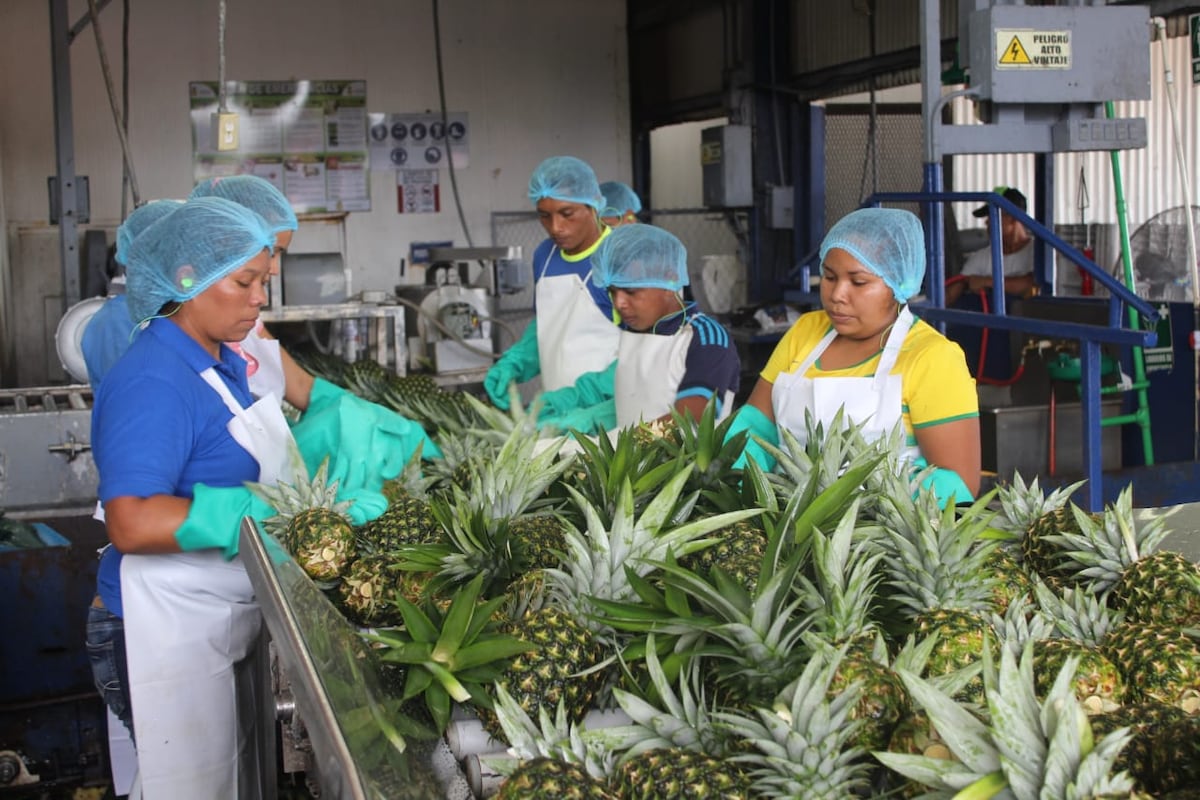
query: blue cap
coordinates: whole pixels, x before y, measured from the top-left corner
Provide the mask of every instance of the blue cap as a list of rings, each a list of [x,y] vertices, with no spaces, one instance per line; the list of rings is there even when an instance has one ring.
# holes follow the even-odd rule
[[[189,198],[210,197],[220,197],[237,203],[259,214],[264,220],[273,236],[284,231],[295,231],[298,226],[298,220],[285,195],[269,181],[255,175],[238,175],[234,176],[211,178],[200,183],[193,190]]]
[[[183,201],[168,199],[152,200],[140,206],[133,210],[122,224],[117,228],[115,260],[124,267],[130,243],[146,229],[156,222],[172,212],[182,205]]]
[[[618,226],[604,239],[592,257],[592,281],[598,287],[639,288],[658,288],[678,292],[689,283],[687,268],[687,251],[681,241],[668,231],[654,226],[641,224]]]
[[[862,208],[848,214],[836,223],[826,236],[820,248],[820,258],[823,263],[829,250],[836,248],[847,252],[864,267],[880,277],[892,291],[897,301],[904,303],[920,290],[926,270],[926,257],[924,233],[920,220],[910,212],[898,209],[876,208]]]
[[[131,318],[138,323],[156,316],[165,304],[172,301],[182,302],[194,298],[213,284],[273,245],[274,237],[260,216],[242,205],[217,197],[203,197],[189,200],[174,211],[149,227],[133,241],[129,249],[127,267],[127,299]]]
[[[600,212],[600,217],[622,217],[628,212],[639,213],[642,209],[642,204],[636,193],[627,184],[617,181],[607,181],[600,184],[600,189],[605,201],[605,206]]]
[[[604,207],[604,200],[595,173],[587,163],[577,158],[566,156],[557,156],[546,159],[533,172],[529,181],[528,197],[535,206],[541,200],[547,198],[590,206],[598,211]]]

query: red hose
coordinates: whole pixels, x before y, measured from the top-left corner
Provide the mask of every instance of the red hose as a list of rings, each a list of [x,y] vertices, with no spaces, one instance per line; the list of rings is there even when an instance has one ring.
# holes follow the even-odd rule
[[[1023,359],[1009,379],[997,379],[984,376],[984,371],[990,331],[988,328],[982,328],[979,361],[976,373],[977,383],[999,386],[1010,386],[1014,384],[1022,377],[1025,365]],[[979,291],[983,313],[990,313],[986,288]]]

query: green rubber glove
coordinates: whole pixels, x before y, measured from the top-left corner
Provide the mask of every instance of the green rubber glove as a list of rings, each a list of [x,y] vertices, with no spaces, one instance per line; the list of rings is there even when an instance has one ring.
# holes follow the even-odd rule
[[[775,446],[780,442],[777,425],[755,406],[747,404],[741,407],[736,413],[726,434],[727,438],[745,430],[749,435],[745,448],[733,465],[735,469],[744,468],[747,459],[751,458],[765,472],[769,472],[775,467],[775,460],[755,438],[763,440]]]
[[[526,328],[521,338],[504,353],[489,370],[484,381],[484,388],[493,404],[498,408],[506,411],[509,407],[508,385],[513,382],[522,383],[540,374],[540,360],[537,343],[537,326],[535,317]]]
[[[318,412],[323,409],[340,400],[343,395],[347,394],[347,390],[322,378],[316,377],[311,391],[306,413]]]
[[[421,445],[424,457],[440,457],[440,451],[428,437],[421,425],[377,404],[362,399],[348,392],[342,392],[333,402],[315,411],[306,412],[302,418],[291,430],[310,474],[315,473],[326,456],[330,458],[328,471],[329,481],[339,481],[339,494],[344,496],[362,489],[378,492],[385,481],[398,475],[415,449]]]
[[[542,405],[539,417],[539,425],[543,417],[552,419],[565,416],[577,410],[592,407],[614,398],[615,394],[614,388],[616,361],[614,360],[605,370],[582,374],[573,385],[552,391],[544,392],[541,396]]]
[[[952,470],[943,468],[935,468],[932,472],[923,478],[921,482],[921,488],[929,490],[937,497],[940,508],[944,508],[948,505],[973,502],[975,498],[958,473]],[[914,460],[912,466],[912,475],[929,467],[928,461],[922,456]]]
[[[594,405],[572,409],[561,415],[540,415],[536,425],[541,430],[552,430],[558,433],[565,433],[572,430],[577,430],[587,434],[598,434],[615,428],[617,424],[615,405],[615,400],[610,398]]]
[[[244,487],[211,487],[198,482],[194,487],[194,495],[185,521],[175,532],[175,538],[182,551],[191,551],[217,548],[222,550],[226,560],[231,559],[238,554],[240,526],[243,518],[249,516],[259,522],[275,515],[275,510]]]

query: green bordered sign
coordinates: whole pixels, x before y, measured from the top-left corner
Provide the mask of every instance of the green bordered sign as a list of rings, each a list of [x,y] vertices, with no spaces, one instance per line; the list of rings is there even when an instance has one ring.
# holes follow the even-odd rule
[[[1194,84],[1200,84],[1200,14],[1193,14],[1188,17],[1190,35],[1192,76]]]
[[[1157,340],[1155,347],[1148,347],[1144,349],[1145,369],[1147,373],[1162,371],[1172,371],[1174,364],[1173,337],[1169,306],[1163,304],[1158,309],[1160,315],[1156,326]]]

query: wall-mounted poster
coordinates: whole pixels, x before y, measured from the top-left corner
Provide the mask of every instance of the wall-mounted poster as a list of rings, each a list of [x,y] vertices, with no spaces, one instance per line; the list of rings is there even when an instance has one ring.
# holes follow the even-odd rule
[[[294,81],[226,81],[226,110],[237,115],[237,149],[218,151],[212,129],[212,114],[219,109],[218,82],[190,82],[189,86],[195,182],[216,176],[252,173],[271,181],[287,196],[297,214],[370,210],[365,81],[302,80]]]
[[[382,113],[372,112],[367,115],[371,169],[427,169],[445,167],[451,159],[455,169],[465,168],[469,162],[469,118],[466,112],[448,112],[444,124],[440,113]]]

